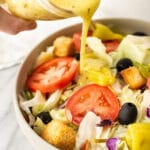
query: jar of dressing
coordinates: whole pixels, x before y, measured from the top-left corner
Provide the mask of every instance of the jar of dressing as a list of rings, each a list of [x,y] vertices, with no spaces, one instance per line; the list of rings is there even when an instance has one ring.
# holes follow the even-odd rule
[[[5,5],[10,13],[14,15],[25,19],[34,20],[55,20],[63,18],[67,18],[75,16],[79,16],[83,18],[83,17],[92,15],[96,8],[98,7],[100,0],[58,0],[0,0],[1,2],[5,3]]]
[[[70,11],[59,8],[52,3],[51,2],[50,0],[0,0],[1,3],[0,4],[3,3],[3,4],[7,11],[8,11],[13,15],[18,16],[18,17],[30,20],[55,20],[59,19],[72,17],[76,15]]]

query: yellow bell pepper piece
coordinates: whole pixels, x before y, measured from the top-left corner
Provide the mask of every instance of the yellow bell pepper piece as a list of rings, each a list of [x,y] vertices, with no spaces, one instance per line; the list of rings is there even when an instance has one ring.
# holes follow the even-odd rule
[[[128,145],[131,150],[149,150],[150,148],[150,123],[135,123],[130,125],[129,124],[126,135],[126,140]]]

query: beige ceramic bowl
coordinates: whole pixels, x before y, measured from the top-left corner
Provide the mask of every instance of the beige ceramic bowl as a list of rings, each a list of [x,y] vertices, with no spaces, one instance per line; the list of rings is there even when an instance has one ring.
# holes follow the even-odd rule
[[[57,149],[53,146],[49,144],[41,138],[33,131],[25,120],[21,112],[18,101],[18,96],[20,92],[23,89],[27,74],[32,68],[32,64],[33,64],[36,58],[42,50],[46,49],[46,47],[52,44],[53,40],[57,37],[61,35],[72,35],[74,32],[82,30],[81,29],[81,24],[77,24],[77,25],[70,26],[59,31],[49,36],[36,46],[26,58],[19,70],[18,75],[16,81],[15,89],[14,94],[14,103],[15,111],[17,118],[19,124],[22,131],[31,143],[35,149],[40,150],[55,150]],[[100,22],[105,24],[117,31],[125,33],[132,33],[137,31],[141,31],[146,33],[150,35],[150,22],[146,22],[138,20],[128,19],[105,19],[101,20],[96,20],[96,22]]]

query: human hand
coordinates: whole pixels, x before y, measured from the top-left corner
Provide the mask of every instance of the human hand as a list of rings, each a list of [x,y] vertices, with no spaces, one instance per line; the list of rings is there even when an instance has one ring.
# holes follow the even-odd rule
[[[34,21],[30,21],[19,18],[16,17],[11,15],[0,7],[0,31],[5,32],[10,34],[14,34],[13,35],[18,33],[22,31],[29,30],[36,28],[36,22]]]

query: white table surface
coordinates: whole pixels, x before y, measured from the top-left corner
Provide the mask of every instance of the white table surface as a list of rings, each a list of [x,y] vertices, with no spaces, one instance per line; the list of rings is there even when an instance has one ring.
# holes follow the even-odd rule
[[[18,125],[15,115],[13,105],[13,94],[15,78],[17,73],[20,66],[20,64],[16,65],[6,69],[0,70],[0,150],[33,150],[33,148],[29,141],[26,138],[21,131]],[[126,0],[127,1],[115,0],[103,0],[101,5],[94,17],[96,18],[111,17],[125,17],[136,18],[150,21],[150,16],[148,12],[149,12],[150,8],[150,1],[148,0],[134,0],[130,1]],[[24,50],[30,51],[36,44],[48,35],[52,33],[60,28],[80,21],[80,19],[78,18],[74,18],[72,19],[63,20],[59,21],[39,22],[38,23],[38,27],[36,30],[25,32],[23,32],[15,36],[11,37],[16,39],[16,45],[18,44],[18,40],[20,40],[24,43],[25,41],[25,45]],[[0,33],[0,37],[3,38],[4,34]],[[6,35],[9,37],[10,39],[10,35]]]

